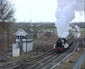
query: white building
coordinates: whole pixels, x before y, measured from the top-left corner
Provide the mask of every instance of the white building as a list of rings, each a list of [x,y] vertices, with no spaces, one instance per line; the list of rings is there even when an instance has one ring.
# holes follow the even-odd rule
[[[14,33],[15,39],[15,41],[16,47],[20,49],[20,52],[28,52],[32,50],[33,50],[33,37],[32,33],[29,33],[28,31],[28,33],[22,29],[21,28],[17,30],[18,31]]]

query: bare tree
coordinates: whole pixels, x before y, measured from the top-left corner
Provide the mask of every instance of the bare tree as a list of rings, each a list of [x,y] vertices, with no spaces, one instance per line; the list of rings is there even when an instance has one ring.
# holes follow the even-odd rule
[[[8,1],[10,0],[0,0],[0,21],[3,22],[10,22],[14,21],[14,17],[13,16],[14,10],[12,4]]]
[[[11,27],[10,28],[10,23],[7,22],[13,22],[14,20],[13,13],[14,15],[14,9],[12,4],[10,4],[12,3],[8,1],[10,0],[0,0],[0,25],[3,29],[7,31],[7,46],[9,49],[9,40],[10,34],[9,36],[9,31]]]

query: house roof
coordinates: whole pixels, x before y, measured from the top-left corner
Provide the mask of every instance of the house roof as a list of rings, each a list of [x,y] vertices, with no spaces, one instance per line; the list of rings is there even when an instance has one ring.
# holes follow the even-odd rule
[[[14,35],[19,36],[25,36],[29,34],[21,28],[20,27],[17,31],[17,32],[14,33]]]

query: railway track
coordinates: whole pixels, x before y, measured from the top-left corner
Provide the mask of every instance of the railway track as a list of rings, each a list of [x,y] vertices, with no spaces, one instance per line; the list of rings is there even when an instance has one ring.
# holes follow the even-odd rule
[[[0,52],[0,57],[7,53],[13,51],[10,49],[8,50],[7,50]]]
[[[39,60],[41,61],[37,61],[40,63],[36,63],[33,65],[34,66],[30,68],[29,66],[27,69],[50,69],[54,64],[55,63],[60,61],[66,56],[73,51],[74,47],[73,46],[77,44],[75,42],[72,47],[70,48],[72,49],[68,49],[65,53],[59,54],[53,54],[52,57],[50,57],[45,60],[43,58],[43,61]]]
[[[12,49],[10,49],[5,51],[4,51],[0,53],[0,60],[2,60],[8,56],[12,54],[11,53]]]
[[[69,50],[68,50],[64,53],[63,54],[59,54],[55,53],[55,51],[53,49],[48,51],[48,52],[45,53],[35,58],[27,58],[23,60],[19,61],[6,64],[2,66],[0,66],[0,69],[50,69],[54,64],[58,62],[70,53],[76,48],[76,43],[78,42],[74,42]],[[74,47],[75,47],[75,48],[74,49]]]
[[[38,58],[30,62],[25,63],[14,68],[15,69],[47,69],[47,67],[49,67],[52,68],[49,66],[53,66],[54,63],[53,60],[55,61],[58,62],[71,52],[74,50],[74,45],[76,48],[76,43],[75,41],[72,47],[71,45],[71,48],[64,53],[62,54],[56,54],[54,51],[53,54],[51,50],[51,53],[49,53],[40,57],[41,58]],[[52,65],[51,63],[52,61]],[[57,60],[55,60],[55,59],[56,59]],[[48,69],[49,69],[50,68],[48,68]]]
[[[37,69],[43,67],[45,65],[50,62],[54,59],[58,57],[60,54],[56,54],[56,52],[54,53],[52,53],[46,56],[43,56],[45,57],[40,60],[38,59],[37,58],[36,63],[34,60],[31,64],[30,62],[30,66],[27,66],[27,69]],[[56,55],[56,56],[55,57],[55,55]],[[51,58],[51,59],[50,60],[50,58]],[[49,61],[48,62],[48,60],[49,60]],[[39,68],[37,68],[37,67],[38,67]]]
[[[51,57],[52,54],[55,52],[53,49],[47,52],[44,54],[34,59],[32,59],[33,60],[26,63],[24,62],[25,64],[22,64],[16,67],[14,69],[24,69],[25,68],[26,69],[26,67],[28,67],[34,64],[36,62],[43,59],[43,58],[48,56]],[[50,56],[49,56],[50,55]]]
[[[46,65],[47,64],[52,61],[59,56],[61,55],[59,54],[54,53],[54,54],[48,56],[43,58],[43,59],[36,62],[32,65],[31,64],[28,68],[27,66],[27,69],[39,69]]]
[[[21,66],[22,68],[24,64],[29,62],[37,60],[36,61],[38,60],[36,59],[41,59],[47,55],[49,55],[49,54],[54,52],[54,50],[52,49],[48,51],[43,54],[38,56],[39,57],[33,58],[28,58],[21,60],[20,60],[16,62],[10,62],[1,66],[0,65],[0,69],[20,69],[18,68],[22,69]],[[42,56],[42,57],[41,58],[41,56]]]

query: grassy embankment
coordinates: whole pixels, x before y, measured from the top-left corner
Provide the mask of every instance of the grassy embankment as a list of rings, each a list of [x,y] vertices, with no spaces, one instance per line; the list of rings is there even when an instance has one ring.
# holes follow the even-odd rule
[[[77,49],[74,53],[75,54],[73,54],[66,60],[56,67],[54,68],[57,69],[72,69],[74,65],[83,52],[83,48],[80,48],[79,52]]]

